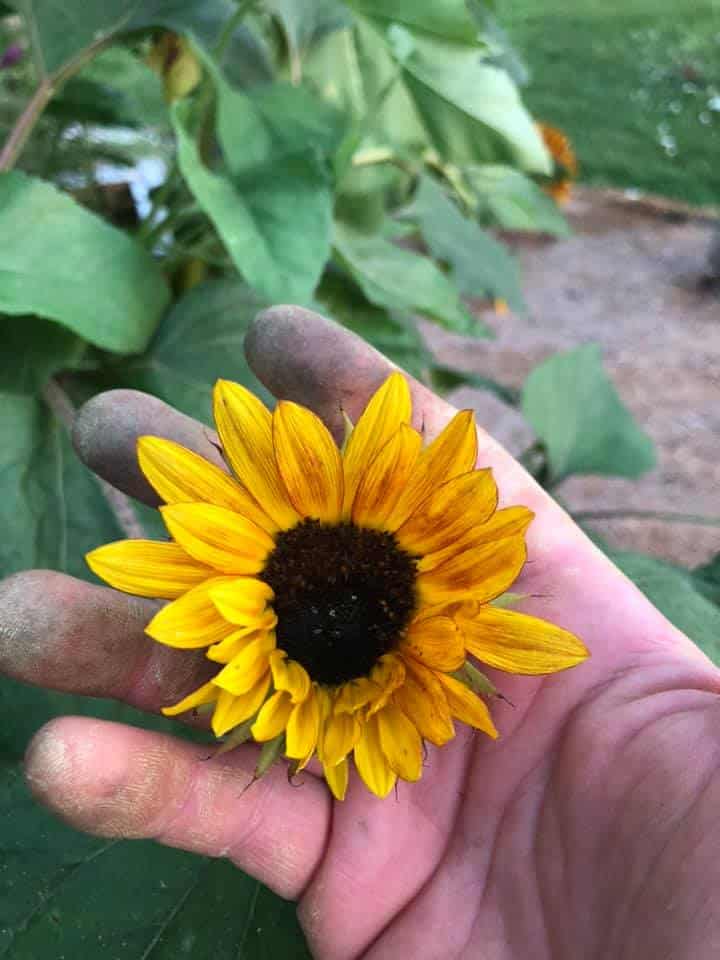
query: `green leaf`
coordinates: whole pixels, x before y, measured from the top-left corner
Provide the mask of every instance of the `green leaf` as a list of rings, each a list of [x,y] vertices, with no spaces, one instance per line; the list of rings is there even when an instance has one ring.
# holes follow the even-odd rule
[[[226,0],[61,0],[13,0],[13,5],[24,18],[35,49],[35,60],[45,74],[57,73],[72,61],[78,60],[88,48],[99,48],[121,34],[162,26],[182,33],[190,32],[205,42],[214,42],[219,28],[233,13],[233,4]]]
[[[334,246],[342,264],[354,278],[370,302],[387,309],[424,314],[448,329],[458,332],[480,335],[485,332],[479,323],[465,308],[455,287],[431,260],[391,243],[382,236],[361,234],[344,225],[336,224]]]
[[[462,170],[477,200],[477,212],[481,219],[487,219],[508,230],[539,231],[562,237],[570,235],[570,229],[557,204],[540,187],[518,170],[505,166],[488,164],[468,167]]]
[[[522,104],[513,82],[505,71],[481,62],[476,47],[450,43],[415,35],[413,49],[403,63],[405,82],[431,139],[441,156],[459,165],[496,161],[504,155],[516,165],[530,172],[549,174],[551,170],[549,155],[532,120]]]
[[[518,406],[520,397],[520,391],[513,387],[508,386],[492,379],[472,372],[450,368],[440,364],[433,364],[431,371],[432,388],[441,393],[445,393],[462,386],[467,386],[492,393],[502,401],[511,406]]]
[[[34,313],[58,322],[91,343],[110,351],[130,352],[144,349],[169,299],[168,291],[160,270],[152,259],[134,240],[83,208],[50,184],[15,171],[0,175],[0,310],[12,314]]]
[[[720,663],[720,610],[704,596],[695,589],[693,577],[688,571],[644,554],[609,550],[608,555],[673,624],[688,635],[716,663]]]
[[[465,0],[443,0],[442,4],[434,0],[394,0],[390,3],[385,0],[348,0],[348,5],[362,14],[387,25],[398,23],[439,37],[443,39],[465,43],[473,43],[476,39],[478,31],[469,14]]]
[[[257,960],[281,957],[290,960],[309,960],[309,954],[295,916],[294,906],[278,898],[224,860],[212,860],[147,842],[108,840],[79,834],[60,822],[31,799],[22,774],[22,755],[29,736],[43,722],[60,713],[87,714],[169,730],[167,720],[145,717],[117,704],[49,693],[0,679],[0,707],[4,721],[0,737],[0,839],[4,869],[0,873],[0,955],[6,960],[38,960],[42,958],[91,956],[95,960],[171,960],[187,954],[201,960]]]
[[[505,248],[471,220],[465,217],[434,180],[424,175],[420,180],[409,215],[417,219],[426,244],[435,258],[449,264],[452,280],[463,295],[504,299],[514,311],[525,310],[521,289],[518,265]]]
[[[163,319],[149,348],[143,355],[114,365],[107,370],[105,386],[124,386],[142,390],[160,397],[184,412],[205,422],[211,422],[211,401],[212,387],[217,379],[225,378],[242,383],[257,393],[267,397],[264,389],[251,372],[244,357],[243,342],[249,323],[267,303],[262,301],[242,282],[232,279],[207,282],[192,289],[170,309]]]
[[[216,227],[235,265],[249,284],[268,300],[305,303],[311,298],[330,251],[332,196],[329,184],[329,154],[338,146],[343,124],[336,111],[303,89],[280,85],[245,93],[231,89],[206,57],[205,64],[212,72],[218,96],[217,130],[228,172],[215,174],[204,166],[195,143],[186,128],[187,104],[176,104],[172,119],[178,139],[178,164],[191,190]]]
[[[522,412],[546,447],[552,481],[557,482],[571,473],[598,474],[636,477],[655,466],[655,455],[652,440],[640,429],[624,405],[602,368],[600,348],[592,344],[550,358],[534,369],[525,382],[522,393]]]

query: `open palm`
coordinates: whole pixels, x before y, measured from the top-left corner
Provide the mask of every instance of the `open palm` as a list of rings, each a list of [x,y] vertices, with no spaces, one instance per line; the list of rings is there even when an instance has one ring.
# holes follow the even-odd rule
[[[257,759],[250,745],[206,763],[207,749],[153,733],[85,718],[59,718],[39,731],[28,752],[27,774],[36,796],[74,826],[108,836],[143,837],[230,859],[283,895],[300,900],[300,918],[317,957],[516,958],[520,960],[576,958],[708,958],[720,955],[720,920],[713,904],[720,880],[718,743],[720,674],[698,649],[667,622],[497,443],[481,435],[479,464],[493,467],[504,504],[525,503],[538,515],[528,534],[529,560],[517,589],[531,596],[522,608],[576,632],[590,648],[592,659],[573,671],[550,679],[492,677],[505,697],[493,710],[501,738],[495,743],[462,727],[454,742],[440,749],[429,748],[424,776],[417,784],[401,783],[394,799],[378,800],[355,781],[344,804],[334,804],[322,780],[307,772],[300,787],[290,785],[279,767],[243,793]],[[172,702],[208,676],[204,659],[154,644],[142,633],[155,605],[46,571],[30,571],[0,584],[0,667],[24,681],[92,695],[114,696],[151,711]],[[354,417],[390,370],[388,361],[349,333],[305,311],[280,307],[262,316],[248,338],[252,367],[276,395],[310,405],[337,429],[340,403]],[[80,454],[97,472],[121,489],[150,503],[156,502],[135,464],[135,440],[144,433],[168,436],[218,462],[208,430],[143,393],[116,391],[95,399],[81,412],[75,433]],[[418,385],[413,385],[415,417],[430,439],[449,421],[454,409]]]

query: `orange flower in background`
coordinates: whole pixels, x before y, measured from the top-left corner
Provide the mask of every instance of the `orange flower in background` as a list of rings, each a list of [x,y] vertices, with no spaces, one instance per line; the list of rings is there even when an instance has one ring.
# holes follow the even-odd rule
[[[559,129],[544,123],[538,123],[537,126],[545,144],[555,163],[555,168],[552,181],[543,188],[562,206],[570,200],[572,182],[577,178],[578,166],[576,157],[568,137]]]
[[[238,384],[219,380],[214,392],[214,416],[223,453],[234,477],[169,439],[143,436],[138,443],[139,466],[166,504],[160,510],[173,542],[128,540],[101,547],[86,557],[92,570],[118,590],[170,600],[148,624],[147,634],[159,643],[190,650],[203,648],[218,670],[211,680],[164,712],[170,716],[198,708],[210,712],[213,732],[231,747],[251,738],[263,744],[257,775],[283,754],[295,772],[317,757],[334,797],[344,799],[352,760],[365,785],[380,798],[386,796],[399,778],[412,782],[422,777],[424,740],[439,746],[453,739],[457,721],[497,737],[486,701],[495,689],[468,657],[510,673],[546,675],[584,661],[588,651],[574,635],[539,619],[491,604],[512,585],[526,561],[525,532],[533,514],[522,505],[497,509],[498,492],[490,469],[476,469],[477,437],[472,411],[461,411],[430,445],[411,426],[411,398],[406,378],[394,372],[375,394],[340,450],[319,418],[299,404],[281,401],[272,413],[253,394]]]

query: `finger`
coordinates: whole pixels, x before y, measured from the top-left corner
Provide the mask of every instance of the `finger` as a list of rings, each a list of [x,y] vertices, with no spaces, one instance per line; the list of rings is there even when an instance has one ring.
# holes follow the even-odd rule
[[[199,654],[162,646],[145,635],[144,628],[158,607],[153,601],[128,596],[52,571],[35,570],[17,574],[0,582],[0,672],[24,682],[66,692],[119,699],[141,709],[156,711],[162,706],[174,703],[207,680],[216,667]]]
[[[250,747],[208,760],[208,748],[124,725],[92,719],[67,717],[53,720],[36,734],[26,754],[26,776],[36,798],[77,829],[108,837],[151,838],[168,845],[216,857],[226,857],[288,899],[300,896],[322,857],[328,832],[330,804],[328,791],[318,779],[306,774],[301,786],[290,786],[284,769],[276,767],[250,786],[258,752]]]
[[[216,436],[213,430],[196,420],[181,413],[153,396],[135,390],[112,390],[95,396],[78,411],[73,428],[73,443],[80,459],[97,474],[123,492],[151,506],[157,506],[161,501],[140,470],[136,451],[138,437],[145,435],[153,435],[172,439],[225,469],[225,465],[214,443]]]

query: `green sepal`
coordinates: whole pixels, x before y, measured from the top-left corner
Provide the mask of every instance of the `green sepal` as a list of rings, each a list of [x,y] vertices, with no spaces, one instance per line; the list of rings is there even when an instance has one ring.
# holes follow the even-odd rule
[[[467,660],[463,666],[452,674],[454,677],[467,686],[475,693],[483,696],[490,697],[498,696],[497,689],[488,678]]]
[[[285,734],[281,733],[275,738],[263,744],[254,774],[254,779],[260,779],[275,762],[282,756],[285,746]]]
[[[222,743],[218,747],[214,756],[219,756],[228,752],[244,743],[251,738],[251,728],[256,718],[256,714],[254,716],[232,730]],[[215,704],[209,705],[214,709]]]
[[[516,607],[525,600],[528,599],[529,595],[510,592],[505,592],[490,602],[490,605],[504,609],[512,609]]]
[[[344,408],[341,408],[341,413],[343,421],[344,432],[343,439],[340,449],[341,454],[345,453],[348,444],[354,428],[352,421]]]

